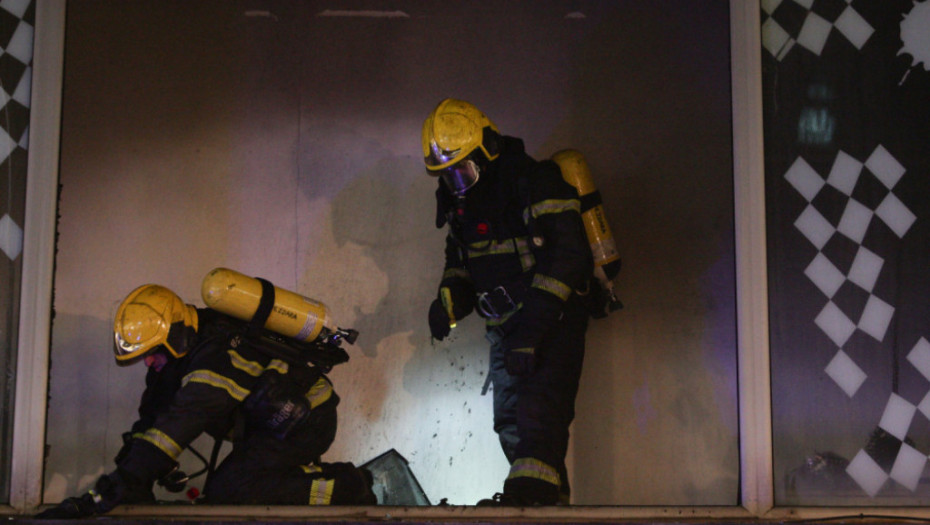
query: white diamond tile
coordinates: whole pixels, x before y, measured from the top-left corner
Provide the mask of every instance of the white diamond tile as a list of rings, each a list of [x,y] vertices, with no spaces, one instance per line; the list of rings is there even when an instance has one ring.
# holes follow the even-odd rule
[[[865,380],[867,376],[846,353],[840,350],[835,355],[825,369],[828,376],[845,392],[848,397],[853,397]]]
[[[853,283],[871,293],[880,274],[884,261],[883,259],[863,246],[860,246],[849,271],[848,278]]]
[[[842,272],[835,267],[822,253],[818,253],[805,270],[804,273],[828,298],[832,298],[846,279]]]
[[[809,12],[804,22],[797,39],[798,43],[817,55],[820,55],[832,28],[832,24],[813,12]]]
[[[839,151],[827,179],[827,183],[848,196],[851,195],[860,176],[863,164],[843,151]]]
[[[820,175],[802,158],[799,156],[785,174],[785,179],[809,202],[813,200],[826,183]]]
[[[836,230],[813,206],[809,205],[802,213],[795,222],[794,225],[816,248],[822,249],[834,234]]]
[[[930,418],[930,392],[928,392],[922,400],[917,407],[918,409],[925,417]]]
[[[782,2],[782,0],[761,0],[760,5],[761,3],[761,9],[767,14],[771,15],[778,7]]]
[[[837,30],[842,34],[858,49],[862,48],[874,32],[874,28],[856,11],[850,6],[847,7],[834,23]]]
[[[890,473],[890,478],[899,483],[910,490],[915,491],[927,461],[927,456],[903,442]]]
[[[907,359],[926,379],[930,380],[930,343],[925,338],[921,337],[919,340],[908,354]],[[930,413],[926,414],[930,417]]]
[[[25,107],[29,108],[31,103],[31,90],[32,70],[31,67],[25,70],[12,96],[12,98]]]
[[[7,213],[0,220],[0,249],[5,253],[8,258],[12,260],[16,259],[22,250],[23,238],[23,233],[20,227]]]
[[[916,411],[916,407],[897,394],[892,393],[889,398],[879,424],[879,427],[900,440],[904,440]]]
[[[849,199],[845,208],[843,214],[837,227],[837,231],[854,241],[861,244],[864,238],[871,220],[875,213],[854,199]]]
[[[14,15],[18,18],[22,18],[29,6],[31,0],[2,0],[0,3],[0,7]]]
[[[34,29],[30,24],[21,21],[17,26],[15,31],[10,41],[6,46],[5,51],[24,64],[30,64],[32,60],[33,47]]]
[[[832,302],[828,302],[814,320],[815,324],[835,343],[837,347],[842,347],[855,331],[856,325]]]
[[[846,471],[850,476],[870,497],[874,497],[881,489],[888,479],[888,475],[880,467],[864,450],[860,450],[847,467]]]
[[[874,295],[870,295],[858,324],[859,328],[879,342],[883,340],[888,327],[894,312],[894,308],[884,301]]]
[[[903,175],[906,170],[883,146],[879,145],[865,162],[866,167],[889,189],[893,188]]]
[[[916,219],[916,217],[893,193],[889,193],[875,211],[875,214],[879,217],[900,237],[904,236]]]
[[[0,128],[0,164],[8,158],[15,147],[16,143],[9,135],[4,129]]]
[[[770,18],[762,24],[762,43],[764,48],[779,60],[786,50],[786,45],[790,49],[790,43],[792,40],[789,34],[774,19]]]

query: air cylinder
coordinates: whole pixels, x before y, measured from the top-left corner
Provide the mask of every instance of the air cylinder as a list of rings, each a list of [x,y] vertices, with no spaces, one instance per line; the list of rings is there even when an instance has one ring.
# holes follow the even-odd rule
[[[274,302],[264,328],[299,341],[311,342],[336,332],[338,329],[332,320],[325,304],[290,291],[274,286]],[[244,321],[250,321],[258,309],[262,296],[262,285],[259,280],[227,268],[216,268],[207,274],[202,283],[201,295],[206,305],[213,309]]]
[[[564,179],[577,189],[581,202],[581,214],[594,259],[596,273],[604,273],[603,280],[612,280],[619,272],[621,263],[619,254],[609,225],[606,218],[600,193],[595,186],[588,166],[582,154],[576,150],[566,149],[555,153],[551,158],[559,165]]]

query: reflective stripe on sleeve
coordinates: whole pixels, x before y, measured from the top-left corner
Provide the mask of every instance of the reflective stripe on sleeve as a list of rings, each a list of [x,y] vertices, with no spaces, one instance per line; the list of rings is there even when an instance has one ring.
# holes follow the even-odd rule
[[[564,301],[568,300],[572,293],[571,287],[555,278],[537,273],[534,275],[531,287],[546,291],[554,295]]]
[[[141,435],[141,439],[150,443],[163,452],[173,460],[177,460],[183,450],[173,439],[163,432],[155,428],[151,428]]]
[[[289,365],[287,363],[277,359],[272,359],[266,368],[266,370],[271,369],[269,370],[274,370],[283,375],[287,373],[289,369]]]
[[[513,479],[523,477],[537,479],[556,485],[560,485],[560,478],[557,469],[535,458],[518,458],[513,464],[507,479]]]
[[[200,383],[219,388],[226,391],[230,396],[238,401],[242,401],[249,395],[250,391],[240,386],[231,379],[220,375],[210,370],[202,369],[193,371],[184,377],[182,381],[182,387],[191,382]]]
[[[323,478],[312,480],[310,489],[309,500],[309,505],[330,505],[334,486],[335,480]]]
[[[310,389],[307,393],[306,396],[310,404],[312,410],[330,399],[333,393],[333,387],[326,379],[321,377]]]
[[[559,213],[570,211],[574,211],[580,213],[580,201],[577,199],[548,199],[533,204],[529,206],[529,213],[533,218],[537,218],[543,215]]]
[[[470,274],[467,269],[455,267],[453,268],[446,268],[443,274],[442,279],[443,280],[450,278],[460,278],[470,280]]]
[[[226,351],[229,356],[232,366],[254,377],[260,376],[264,369],[260,364],[254,361],[250,361],[242,357],[239,353],[231,349]]]
[[[520,237],[515,239],[514,239],[521,264],[522,270],[525,272],[529,270],[535,266],[535,257],[531,250],[529,240],[525,237]]]
[[[307,465],[301,465],[301,469],[307,474],[317,474],[322,473],[322,469],[320,466],[313,464]]]
[[[501,242],[495,241],[483,241],[469,244],[468,249],[468,256],[470,260],[482,256],[508,254],[517,253],[512,239],[507,239]]]

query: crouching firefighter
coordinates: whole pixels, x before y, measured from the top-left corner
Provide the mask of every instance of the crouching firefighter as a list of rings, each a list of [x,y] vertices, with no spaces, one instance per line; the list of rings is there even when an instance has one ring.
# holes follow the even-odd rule
[[[213,308],[194,308],[165,287],[149,284],[133,290],[118,307],[114,323],[116,361],[122,365],[143,361],[148,368],[137,420],[124,436],[125,444],[116,456],[116,469],[98,479],[93,488],[82,496],[69,498],[36,517],[53,519],[76,518],[105,513],[122,503],[154,503],[152,488],[156,481],[184,479],[177,469],[179,455],[203,432],[215,437],[218,446],[224,438],[232,440],[232,451],[213,469],[219,447],[215,447],[204,490],[204,502],[212,504],[311,505],[376,505],[370,473],[349,463],[321,463],[320,458],[335,440],[338,397],[324,372],[349,357],[338,345],[343,338],[353,343],[357,332],[320,329],[312,344],[280,336],[264,328],[272,310],[281,311],[273,296],[282,291],[264,280],[249,278],[225,269],[220,276],[252,280],[260,290],[253,317],[246,322]]]
[[[587,290],[593,278],[593,258],[580,212],[581,207],[577,190],[564,180],[556,162],[534,160],[525,152],[523,140],[499,134],[498,128],[473,104],[448,98],[440,103],[423,123],[422,142],[427,174],[438,178],[436,227],[449,226],[445,249],[445,265],[437,296],[428,311],[432,338],[442,340],[457,321],[476,309],[486,321],[487,337],[491,343],[489,380],[493,385],[494,428],[511,467],[500,494],[478,505],[552,505],[569,502],[569,491],[565,460],[585,347],[585,336],[589,315],[580,292]]]

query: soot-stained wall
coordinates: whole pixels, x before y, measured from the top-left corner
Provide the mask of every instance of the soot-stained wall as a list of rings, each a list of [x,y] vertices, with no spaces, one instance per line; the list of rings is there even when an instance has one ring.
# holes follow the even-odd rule
[[[625,309],[592,323],[569,459],[575,504],[737,504],[738,466],[728,3],[721,0],[495,2],[421,2],[155,1],[119,3],[71,0],[68,5],[61,169],[60,221],[56,271],[45,500],[51,502],[85,489],[108,469],[135,412],[145,367],[117,367],[111,356],[111,320],[117,303],[134,287],[151,282],[167,286],[200,307],[200,281],[213,267],[226,266],[327,303],[337,323],[361,331],[350,360],[330,374],[342,399],[337,440],[323,460],[363,462],[393,447],[403,454],[433,503],[471,504],[500,490],[508,467],[491,428],[490,396],[481,396],[488,353],[479,318],[469,318],[443,343],[431,342],[425,316],[442,272],[444,232],[433,227],[435,180],[424,174],[419,141],[422,121],[439,100],[450,96],[475,102],[505,134],[520,136],[537,159],[571,146],[587,155],[625,264],[616,282]]]

